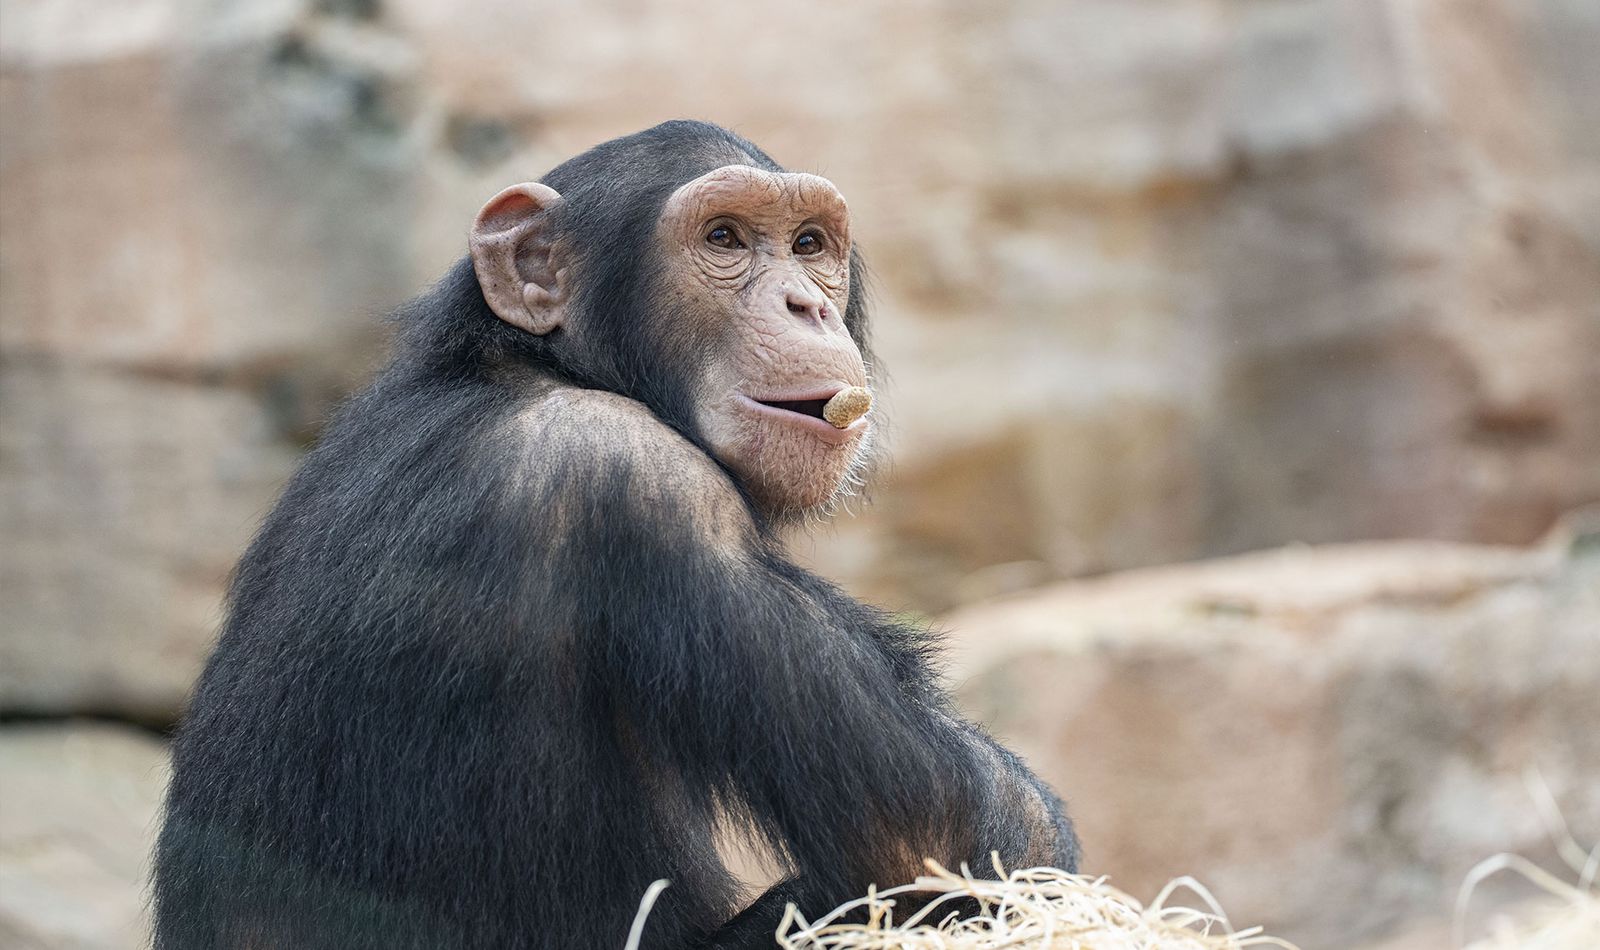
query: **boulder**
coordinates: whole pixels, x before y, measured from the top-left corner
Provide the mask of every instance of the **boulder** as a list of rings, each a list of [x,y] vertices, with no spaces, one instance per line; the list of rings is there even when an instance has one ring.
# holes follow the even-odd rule
[[[15,950],[121,950],[148,945],[147,926],[144,910],[149,850],[157,829],[157,815],[166,780],[165,743],[150,734],[123,726],[87,722],[9,724],[0,729],[0,918],[0,943]]]
[[[1475,862],[1502,850],[1553,860],[1529,783],[1549,788],[1579,842],[1600,841],[1600,533],[1573,530],[1534,550],[1413,542],[1289,548],[1209,562],[1126,572],[964,609],[944,618],[953,638],[955,677],[968,710],[1010,742],[1064,795],[1084,837],[1086,870],[1107,874],[1135,895],[1149,895],[1171,877],[1190,873],[1211,887],[1238,924],[1256,924],[1307,947],[1344,946],[1381,937],[1411,918],[1446,918],[1463,877]]]

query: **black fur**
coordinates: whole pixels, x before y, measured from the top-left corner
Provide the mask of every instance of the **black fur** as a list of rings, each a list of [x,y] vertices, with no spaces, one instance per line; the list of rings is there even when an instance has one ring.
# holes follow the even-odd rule
[[[538,339],[500,322],[486,306],[466,260],[405,310],[394,362],[342,410],[275,506],[235,573],[227,622],[178,735],[153,887],[156,950],[212,948],[621,948],[639,898],[654,878],[673,880],[647,924],[645,947],[768,946],[786,900],[814,916],[928,855],[987,869],[989,850],[1023,861],[1041,833],[1022,798],[1046,809],[1050,859],[1072,868],[1078,847],[1057,800],[1015,758],[953,712],[929,673],[930,633],[865,606],[789,562],[759,514],[738,491],[702,491],[726,474],[713,465],[673,465],[614,438],[618,411],[584,399],[569,406],[594,414],[521,425],[528,408],[555,389],[605,389],[645,405],[692,457],[700,444],[687,404],[697,353],[651,319],[649,234],[664,199],[678,184],[733,161],[779,168],[753,145],[715,126],[678,121],[605,144],[555,169],[544,180],[566,197],[566,229],[583,251],[584,346],[562,334]],[[736,891],[709,842],[718,809],[743,818],[787,863],[791,876],[739,917]],[[846,322],[865,347],[865,304],[855,293]]]

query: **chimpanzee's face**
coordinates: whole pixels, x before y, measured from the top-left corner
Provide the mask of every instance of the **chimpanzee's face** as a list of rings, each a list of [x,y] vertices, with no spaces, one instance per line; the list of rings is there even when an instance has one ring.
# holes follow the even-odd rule
[[[840,390],[869,384],[862,355],[843,322],[849,294],[851,240],[847,205],[832,183],[815,175],[771,172],[748,166],[729,164],[682,185],[667,200],[657,227],[658,248],[664,262],[665,309],[688,324],[680,329],[702,340],[696,420],[716,456],[742,479],[757,501],[771,511],[790,514],[820,507],[842,490],[865,458],[873,421],[869,414],[838,428],[823,418],[823,406]]]
[[[850,487],[866,460],[873,427],[865,361],[843,320],[849,297],[851,242],[847,205],[831,182],[816,176],[727,164],[680,186],[664,202],[652,236],[650,281],[639,307],[653,348],[643,357],[672,363],[654,368],[663,377],[687,381],[697,427],[715,456],[738,476],[759,505],[772,515],[790,516],[818,509]],[[615,345],[586,323],[583,309],[585,252],[558,222],[565,199],[544,183],[528,182],[505,189],[486,204],[474,222],[470,242],[474,267],[485,301],[502,320],[535,336],[551,337],[577,360]]]

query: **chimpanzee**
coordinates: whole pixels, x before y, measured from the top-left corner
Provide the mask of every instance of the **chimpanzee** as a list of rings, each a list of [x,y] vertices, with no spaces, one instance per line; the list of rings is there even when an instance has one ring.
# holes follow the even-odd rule
[[[475,218],[465,256],[429,291],[400,310],[393,363],[337,414],[260,529],[233,576],[227,621],[178,733],[153,885],[156,950],[292,948],[622,948],[642,892],[658,877],[672,881],[646,924],[647,948],[770,946],[786,902],[813,917],[868,890],[910,882],[929,856],[945,864],[1076,867],[1078,842],[1057,798],[1011,753],[956,713],[931,669],[937,644],[926,627],[863,605],[786,557],[775,531],[828,505],[864,464],[877,420],[823,418],[835,393],[868,385],[867,306],[845,201],[826,178],[786,171],[750,142],[714,125],[678,120],[596,146],[543,177],[499,192]],[[726,864],[735,846],[766,854],[780,878],[753,901]]]

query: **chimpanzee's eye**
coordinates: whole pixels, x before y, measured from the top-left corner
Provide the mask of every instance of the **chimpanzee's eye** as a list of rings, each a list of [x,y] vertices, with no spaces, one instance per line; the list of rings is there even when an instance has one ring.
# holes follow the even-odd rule
[[[823,248],[823,243],[819,234],[813,231],[807,231],[797,237],[792,246],[792,250],[796,255],[807,256],[820,253]]]
[[[706,236],[707,243],[723,249],[737,249],[745,247],[732,229],[725,225],[717,225]]]

